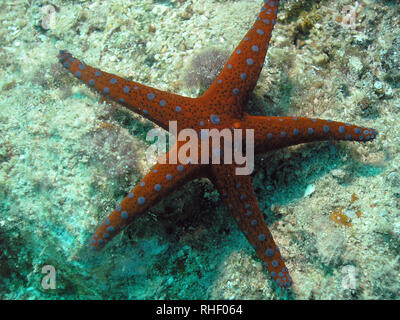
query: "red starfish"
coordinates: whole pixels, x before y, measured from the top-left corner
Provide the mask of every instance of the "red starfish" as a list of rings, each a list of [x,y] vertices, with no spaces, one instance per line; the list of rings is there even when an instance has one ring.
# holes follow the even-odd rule
[[[368,141],[374,139],[377,133],[374,129],[368,129],[335,121],[294,117],[272,117],[252,116],[246,113],[249,97],[255,86],[262,68],[276,18],[279,1],[265,0],[257,20],[240,43],[215,81],[201,97],[194,99],[158,90],[93,68],[74,58],[66,51],[61,51],[59,57],[61,63],[74,75],[99,92],[133,111],[141,114],[163,128],[168,129],[169,121],[177,121],[178,131],[187,128],[193,129],[200,135],[200,129],[228,129],[230,133],[236,129],[254,129],[255,153],[263,153],[276,149],[307,142],[329,140]],[[112,239],[118,232],[151,206],[190,180],[206,176],[213,182],[239,226],[279,287],[290,287],[291,278],[260,210],[249,175],[236,175],[235,170],[240,164],[205,164],[185,163],[178,160],[178,164],[156,164],[152,169],[105,220],[98,228],[90,243],[93,248],[99,248]],[[167,160],[182,148],[185,142],[178,141],[167,154]]]

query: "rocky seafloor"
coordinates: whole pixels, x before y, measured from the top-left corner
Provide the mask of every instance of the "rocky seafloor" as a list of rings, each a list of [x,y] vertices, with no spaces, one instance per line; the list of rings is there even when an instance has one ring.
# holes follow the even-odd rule
[[[152,123],[118,106],[107,103],[62,69],[57,60],[58,50],[66,49],[90,65],[163,90],[195,97],[209,85],[210,70],[218,70],[254,21],[262,4],[261,0],[218,1],[214,0],[44,1],[13,0],[0,3],[0,299],[277,299],[281,297],[250,246],[225,208],[209,180],[194,180],[152,208],[101,251],[93,253],[88,247],[88,240],[98,224],[145,174],[155,161],[146,159],[146,132],[155,127]],[[380,135],[373,142],[362,144],[352,142],[316,143],[289,148],[257,157],[253,181],[259,203],[294,281],[292,297],[296,299],[400,299],[400,259],[400,120],[400,8],[396,1],[332,1],[282,0],[265,66],[250,102],[250,113],[257,114],[315,117],[353,123],[377,129]],[[56,289],[44,289],[42,268],[50,264],[56,269]]]

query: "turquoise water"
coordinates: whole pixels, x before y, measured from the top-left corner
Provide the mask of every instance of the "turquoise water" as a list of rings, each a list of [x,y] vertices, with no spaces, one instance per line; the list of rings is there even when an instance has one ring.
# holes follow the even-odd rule
[[[202,93],[207,85],[208,70],[215,70],[233,50],[253,23],[262,4],[261,0],[233,1],[199,0],[193,1],[106,1],[81,2],[16,0],[0,5],[0,299],[280,299],[279,294],[254,252],[226,209],[209,180],[196,180],[178,190],[132,224],[101,251],[89,250],[88,242],[98,223],[106,217],[153,165],[155,160],[146,158],[146,133],[156,126],[143,118],[113,104],[103,103],[101,98],[62,69],[57,60],[58,51],[65,48],[89,64],[104,70],[163,90],[194,97]],[[252,179],[260,206],[289,269],[294,282],[292,297],[296,299],[399,299],[400,185],[399,160],[400,48],[398,19],[400,8],[394,1],[289,1],[281,1],[279,15],[264,68],[250,103],[251,114],[317,117],[377,128],[380,136],[371,143],[316,143],[289,148],[258,157]],[[54,290],[42,284],[47,265],[53,266],[56,276]],[[190,62],[210,48],[216,48],[202,66]],[[351,225],[339,224],[334,217],[339,211],[351,220]]]

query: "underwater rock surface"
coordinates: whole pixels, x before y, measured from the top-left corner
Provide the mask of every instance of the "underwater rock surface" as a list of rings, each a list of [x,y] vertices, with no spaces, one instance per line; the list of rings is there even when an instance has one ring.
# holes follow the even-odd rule
[[[217,193],[207,180],[194,181],[174,193],[137,220],[102,251],[92,252],[86,243],[98,224],[156,161],[146,159],[146,133],[155,126],[141,117],[101,101],[100,97],[63,71],[57,60],[58,50],[66,48],[90,64],[105,70],[160,89],[195,97],[203,88],[185,87],[185,74],[202,70],[187,70],[191,60],[209,48],[232,51],[252,24],[261,6],[261,0],[218,1],[214,0],[128,1],[111,0],[86,2],[44,1],[18,1],[0,3],[0,279],[0,299],[280,299],[251,248],[222,203]],[[251,114],[317,117],[371,126],[379,131],[378,139],[366,145],[336,142],[293,147],[264,155],[256,159],[253,181],[259,203],[293,278],[295,299],[399,299],[400,197],[400,115],[399,5],[389,1],[282,1],[265,66],[250,104]],[[53,265],[57,273],[56,289],[43,289],[42,283],[44,265]]]

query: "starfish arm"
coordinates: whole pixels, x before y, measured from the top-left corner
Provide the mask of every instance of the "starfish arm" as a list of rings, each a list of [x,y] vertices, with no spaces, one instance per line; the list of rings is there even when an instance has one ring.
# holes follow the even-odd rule
[[[328,120],[316,119],[297,117],[266,117],[246,115],[242,123],[243,127],[250,129],[254,129],[255,141],[255,149],[256,153],[265,152],[293,145],[310,142],[329,140],[342,140],[364,142],[373,140],[377,136],[377,131],[371,128],[366,128],[354,125]]]
[[[156,164],[151,170],[129,193],[116,208],[98,227],[90,242],[90,246],[95,249],[101,248],[128,225],[149,208],[157,203],[163,198],[184,184],[192,180],[201,176],[202,167],[190,164],[170,164],[168,159],[171,152],[176,152],[176,144],[171,150],[167,156],[167,160],[165,164]]]
[[[251,182],[250,176],[240,175],[235,175],[235,166],[221,165],[214,165],[211,169],[211,179],[216,187],[235,220],[265,266],[268,270],[270,275],[277,284],[281,287],[287,287],[291,285],[291,279],[289,273],[281,256],[280,252],[264,219],[260,210]]]
[[[193,111],[192,107],[196,99],[185,97],[156,89],[136,82],[127,80],[120,77],[94,68],[73,57],[69,52],[62,50],[58,57],[63,66],[68,70],[76,77],[92,88],[106,97],[119,103],[131,110],[142,115],[168,131],[169,121],[178,121],[181,127],[187,125]]]
[[[207,101],[212,101],[216,106],[219,105],[221,109],[216,112],[233,114],[234,116],[239,117],[246,106],[250,95],[256,84],[259,76],[262,69],[276,19],[279,1],[273,0],[268,1],[266,0],[255,23],[245,36],[233,53],[221,72],[215,81],[200,99]]]

